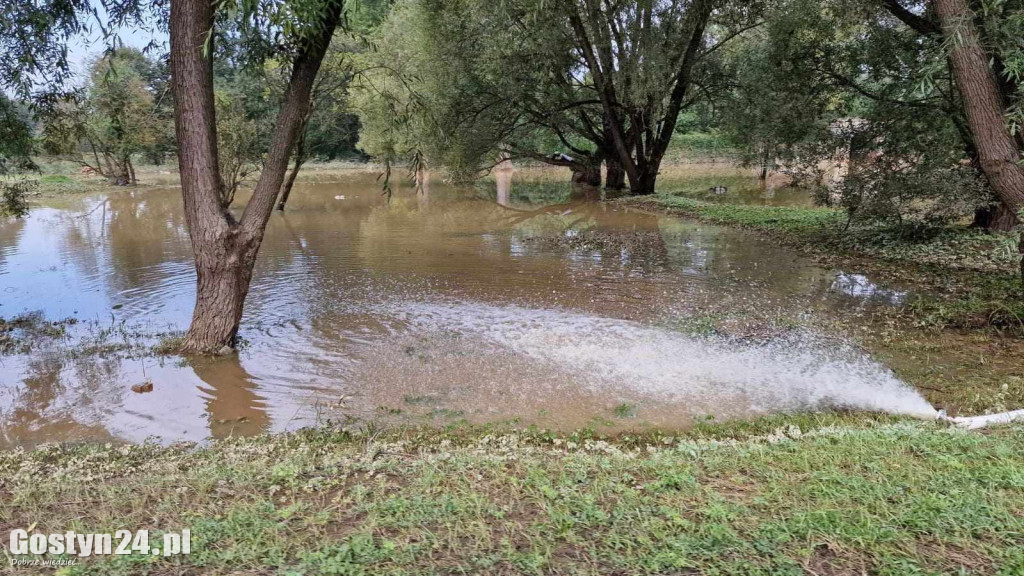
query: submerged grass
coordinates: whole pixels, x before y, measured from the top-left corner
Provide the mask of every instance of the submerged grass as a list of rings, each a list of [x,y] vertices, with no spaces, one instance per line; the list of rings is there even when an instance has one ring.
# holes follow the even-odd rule
[[[33,526],[37,532],[111,532],[119,528],[192,529],[192,555],[171,557],[123,556],[84,558],[66,574],[258,573],[263,574],[667,574],[1021,574],[1024,566],[1024,428],[1006,428],[983,434],[884,417],[825,414],[782,416],[738,424],[705,424],[682,436],[632,435],[604,441],[585,431],[571,435],[475,428],[399,430],[366,435],[326,429],[217,442],[207,447],[138,445],[65,445],[0,453],[0,521],[3,530]]]
[[[905,310],[920,327],[994,328],[1016,335],[1024,335],[1024,283],[1016,273],[1019,266],[1015,252],[1003,250],[1009,237],[960,226],[939,227],[874,225],[847,226],[842,212],[823,208],[784,207],[711,203],[671,194],[662,194],[654,197],[625,199],[624,203],[680,214],[709,222],[745,228],[775,238],[813,254],[829,263],[871,271],[883,278],[912,282],[918,289]]]
[[[826,208],[724,204],[707,202],[677,195],[661,195],[655,197],[629,201],[668,209],[712,222],[738,226],[762,232],[786,236],[789,240],[808,244],[820,251],[843,252],[848,254],[932,265],[955,269],[1004,273],[1011,276],[1019,269],[1016,254],[1002,249],[1008,236],[962,226],[943,227],[907,224],[898,226],[884,224],[846,226],[846,217],[842,212]]]

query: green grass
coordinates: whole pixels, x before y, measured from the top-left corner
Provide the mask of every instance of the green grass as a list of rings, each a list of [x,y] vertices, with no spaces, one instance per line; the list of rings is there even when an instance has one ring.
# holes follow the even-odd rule
[[[682,196],[661,195],[652,199],[668,208],[714,222],[735,225],[762,230],[780,231],[803,236],[818,233],[826,226],[838,226],[842,221],[842,214],[830,209],[720,204],[696,200]]]
[[[684,436],[645,435],[601,441],[588,432],[563,437],[537,431],[407,430],[367,436],[320,430],[218,442],[207,448],[141,446],[67,445],[0,453],[0,522],[5,530],[33,525],[37,531],[192,530],[192,555],[175,557],[121,556],[82,559],[65,574],[259,573],[264,574],[862,574],[1020,574],[1024,569],[1024,429],[1004,429],[983,434],[860,415],[825,414],[778,417],[735,425],[709,423]]]

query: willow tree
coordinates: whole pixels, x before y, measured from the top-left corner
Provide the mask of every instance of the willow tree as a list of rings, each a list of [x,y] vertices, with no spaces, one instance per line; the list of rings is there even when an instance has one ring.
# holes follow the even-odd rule
[[[1021,132],[1024,98],[1019,82],[1024,68],[1024,53],[1020,41],[1024,28],[1024,5],[1018,2],[998,3],[999,21],[993,25],[997,32],[990,34],[990,51],[994,44],[997,51],[987,53],[983,35],[976,21],[977,16],[964,0],[934,0],[935,11],[949,45],[949,59],[963,103],[968,125],[976,146],[980,165],[991,185],[1011,214],[1020,215],[1024,207],[1024,138]],[[1024,276],[1024,235],[1020,247],[1022,253],[1021,272]],[[1007,115],[1016,123],[1013,130],[1007,122]]]
[[[653,194],[660,165],[669,144],[685,99],[693,89],[693,71],[705,47],[705,33],[715,4],[714,0],[668,1],[645,0],[634,3],[607,3],[590,0],[566,0],[560,4],[567,16],[575,43],[593,79],[594,88],[606,117],[613,146],[634,194]]]
[[[24,110],[0,92],[0,177],[5,176],[11,169],[29,169],[34,168],[30,155],[33,149],[33,137],[32,128]],[[31,184],[14,180],[0,179],[0,216],[22,216],[29,211],[25,197]]]
[[[136,184],[133,156],[155,150],[162,131],[159,116],[159,104],[163,96],[154,80],[158,75],[152,71],[159,65],[135,48],[120,48],[111,50],[91,63],[87,80],[80,96],[69,97],[45,117],[41,140],[45,151],[51,154],[61,155],[118,185]]]
[[[47,94],[57,93],[68,76],[67,45],[101,9],[110,17],[103,29],[105,33],[149,23],[168,27],[170,40],[171,91],[174,99],[174,118],[185,215],[194,254],[197,277],[196,305],[183,344],[183,352],[206,353],[233,348],[254,266],[266,227],[283,182],[300,128],[308,112],[311,92],[332,36],[342,20],[343,0],[248,0],[236,3],[229,0],[161,0],[151,3],[138,0],[55,0],[41,4],[32,0],[6,1],[0,22],[0,45],[7,56],[0,63],[0,83],[45,104]],[[219,167],[214,82],[214,43],[218,23],[233,22],[247,34],[246,56],[257,61],[272,57],[289,67],[291,71],[269,141],[263,170],[252,195],[239,217],[232,215]],[[32,92],[41,79],[47,80],[47,90]]]
[[[501,157],[524,158],[568,166],[593,183],[593,170],[605,161],[611,187],[621,186],[624,172],[633,193],[652,193],[660,164],[671,141],[679,114],[707,93],[709,56],[738,30],[754,22],[761,3],[691,0],[646,0],[635,2],[509,0],[501,3],[484,0],[406,0],[399,3],[383,30],[380,54],[394,56],[383,61],[379,81],[365,92],[364,141],[377,151],[388,152],[390,143],[402,143],[406,149],[425,141],[432,160],[456,172],[471,173]],[[409,118],[404,130],[396,130],[395,117]],[[385,85],[396,98],[378,97]]]
[[[267,12],[255,11],[256,25],[265,24],[268,13],[271,28],[289,33],[286,54],[291,63],[291,74],[268,146],[263,170],[251,197],[239,219],[230,213],[219,166],[211,36],[215,23],[215,6],[208,0],[171,0],[169,17],[170,57],[179,165],[186,220],[194,252],[197,275],[197,295],[192,320],[182,345],[185,352],[211,352],[233,347],[241,319],[243,307],[266,226],[283,183],[298,135],[308,113],[312,88],[332,37],[342,18],[342,0],[307,0],[263,7]]]

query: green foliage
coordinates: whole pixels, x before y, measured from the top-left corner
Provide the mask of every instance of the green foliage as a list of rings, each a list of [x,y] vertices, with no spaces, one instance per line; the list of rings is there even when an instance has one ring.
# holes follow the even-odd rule
[[[224,204],[230,205],[239,187],[260,170],[268,141],[274,126],[275,118],[273,100],[263,76],[253,72],[244,72],[227,78],[215,78],[215,102],[217,117],[218,150],[221,173],[224,184]]]
[[[4,2],[0,15],[0,53],[4,54],[0,61],[0,88],[13,90],[21,97],[26,99],[33,93],[33,88],[41,82],[53,89],[61,89],[71,75],[66,44],[83,29],[83,18],[92,4],[87,0],[57,0],[46,2],[39,2],[32,0],[12,0]],[[126,8],[132,9],[129,2],[125,2]]]
[[[30,158],[35,146],[31,123],[26,110],[0,92],[0,174],[4,174],[13,169],[30,169],[35,167]]]
[[[6,216],[21,217],[26,215],[30,211],[26,197],[33,191],[36,186],[35,182],[23,180],[9,180],[7,181],[0,181],[0,216]]]
[[[424,154],[431,164],[446,166],[456,178],[468,177],[497,158],[501,136],[508,128],[507,108],[483,93],[482,67],[494,67],[492,42],[500,41],[498,23],[481,17],[480,11],[488,8],[471,2],[425,2],[407,0],[396,3],[372,39],[375,50],[364,57],[362,65],[367,71],[358,78],[354,94],[354,107],[359,113],[361,124],[359,147],[367,153],[390,162],[404,163],[418,154]]]
[[[679,196],[662,195],[657,198],[657,202],[669,208],[715,222],[754,228],[775,230],[802,235],[816,232],[825,227],[839,228],[842,223],[842,217],[840,213],[830,209],[735,205],[710,203]]]
[[[723,60],[736,87],[721,99],[719,124],[726,136],[742,153],[740,159],[744,166],[755,166],[765,175],[793,162],[804,161],[815,140],[824,140],[830,137],[828,127],[836,112],[829,111],[830,95],[819,83],[810,82],[807,73],[793,68],[792,60],[799,57],[799,49],[795,48],[793,36],[809,32],[806,22],[794,14],[794,18],[776,17],[746,35],[741,42],[725,50]]]
[[[718,131],[714,131],[698,132],[690,132],[676,133],[673,138],[673,145],[678,148],[688,152],[697,152],[710,155],[715,155],[732,150],[732,143]]]
[[[819,187],[821,203],[843,207],[852,218],[885,221],[915,220],[941,224],[972,216],[977,208],[992,205],[995,200],[980,171],[955,84],[948,70],[945,52],[938,34],[924,34],[900,21],[880,3],[866,5],[845,0],[788,0],[778,3],[763,27],[750,33],[724,57],[736,77],[736,87],[722,108],[723,125],[734,140],[746,150],[746,162],[786,172]],[[1019,44],[1008,40],[1024,19],[1018,2],[979,2],[988,47],[998,72],[1005,78],[1004,97],[1016,101]],[[911,13],[927,25],[936,26],[929,11]]]
[[[598,98],[593,73],[583,61],[583,42],[567,18],[568,7],[530,0],[498,3],[478,0],[405,0],[398,2],[374,38],[375,51],[368,60],[379,69],[360,83],[357,108],[363,125],[360,146],[370,154],[387,159],[401,159],[420,149],[433,164],[443,166],[457,179],[473,176],[503,158],[553,162],[552,154],[567,154],[577,165],[590,166],[618,157],[606,111]],[[661,125],[662,115],[677,117],[669,104],[692,15],[691,4],[676,1],[661,4],[641,3],[643,10],[631,11],[628,4],[608,5],[608,15],[592,4],[572,5],[583,13],[584,25],[616,19],[621,27],[612,67],[606,76],[616,87],[621,119],[630,138],[656,138],[654,124]],[[706,43],[726,38],[732,28],[759,11],[759,3],[730,3],[714,14],[715,26]],[[709,59],[701,59],[694,73],[705,86],[717,81]],[[639,142],[626,144],[632,152],[646,150]],[[656,25],[644,25],[642,14],[650,14]],[[690,107],[699,99],[695,93],[682,107]],[[697,111],[687,122],[701,125]]]

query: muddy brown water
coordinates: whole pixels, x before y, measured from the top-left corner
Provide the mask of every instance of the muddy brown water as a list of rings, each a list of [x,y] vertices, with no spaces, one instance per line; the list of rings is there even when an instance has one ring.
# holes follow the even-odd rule
[[[11,445],[80,440],[194,440],[296,428],[321,422],[360,422],[376,418],[409,423],[510,422],[566,429],[592,425],[601,431],[649,427],[680,428],[702,417],[728,418],[781,410],[846,406],[922,413],[931,408],[880,364],[835,337],[803,331],[750,338],[704,334],[705,315],[741,310],[765,317],[855,313],[870,306],[900,306],[907,292],[858,274],[822,268],[791,250],[738,231],[626,209],[597,200],[597,193],[565,185],[519,182],[514,174],[499,174],[495,183],[473,188],[454,188],[434,181],[423,192],[400,188],[388,203],[371,173],[355,172],[341,182],[299,185],[285,214],[275,214],[267,228],[240,332],[245,341],[237,357],[197,360],[116,353],[81,353],[82,338],[112,343],[187,328],[194,296],[194,273],[179,192],[173,188],[114,191],[36,207],[27,219],[0,222],[0,317],[36,313],[48,320],[78,318],[66,337],[0,359],[0,443]],[[131,386],[152,381],[152,392],[134,393]]]

